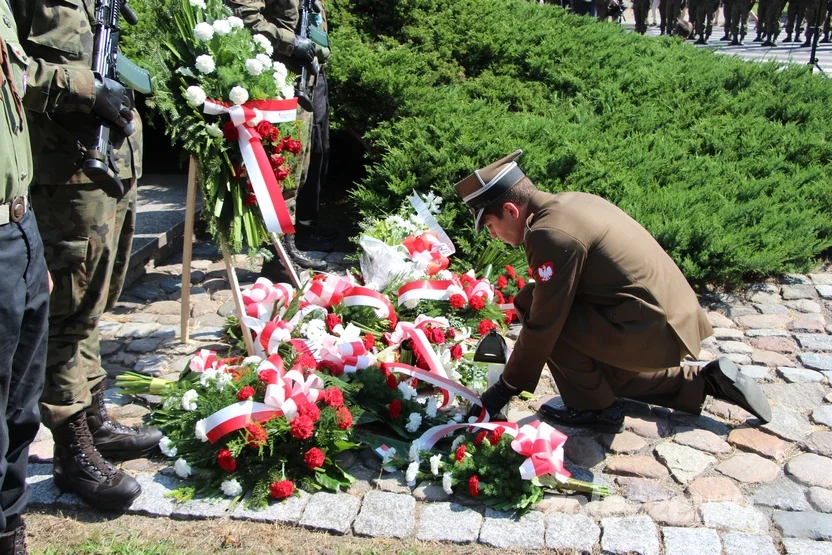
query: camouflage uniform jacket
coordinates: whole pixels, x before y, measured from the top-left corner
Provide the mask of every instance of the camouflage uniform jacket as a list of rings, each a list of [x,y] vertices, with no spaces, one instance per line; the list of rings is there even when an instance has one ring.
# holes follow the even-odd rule
[[[87,145],[92,143],[100,120],[89,113],[95,101],[94,86],[94,75],[91,70],[94,41],[92,26],[94,19],[94,0],[13,0],[19,36],[24,49],[32,58],[27,73],[28,85],[24,100],[29,121],[35,172],[34,181],[41,184],[91,183],[80,169],[83,158],[78,143]],[[134,109],[135,133],[114,150],[116,167],[122,179],[141,177],[141,122]]]
[[[8,203],[13,199],[26,194],[32,177],[32,159],[24,110],[22,104],[22,99],[26,86],[26,69],[28,59],[18,42],[13,16],[5,0],[0,0],[0,105],[0,177],[2,181],[0,192],[0,203]]]

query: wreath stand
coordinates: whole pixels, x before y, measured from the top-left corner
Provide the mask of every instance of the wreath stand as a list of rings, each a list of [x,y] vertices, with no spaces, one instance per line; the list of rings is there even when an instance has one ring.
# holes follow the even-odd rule
[[[197,162],[191,155],[189,164],[185,210],[185,219],[181,284],[180,338],[182,343],[189,343],[189,328],[190,308],[189,304],[191,284],[190,280],[192,257],[197,177]],[[250,357],[255,354],[254,344],[250,330],[243,321],[242,317],[245,313],[241,291],[233,263],[233,258],[226,241],[221,235],[220,245],[235,306],[235,314],[240,324],[247,352]],[[296,290],[300,290],[300,281],[277,233],[269,233],[270,238],[277,253]]]

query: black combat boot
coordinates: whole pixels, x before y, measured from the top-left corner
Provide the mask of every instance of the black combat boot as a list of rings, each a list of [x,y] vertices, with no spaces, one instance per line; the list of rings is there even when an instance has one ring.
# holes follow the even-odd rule
[[[623,430],[624,422],[624,404],[617,400],[611,406],[604,409],[577,409],[564,406],[556,407],[544,404],[537,410],[540,414],[553,423],[570,427],[591,427],[601,431],[610,432],[619,432]]]
[[[822,39],[819,40],[819,43],[825,43],[823,44],[830,43],[830,36],[828,32],[827,32]]]
[[[156,427],[144,426],[138,428],[125,426],[112,418],[108,415],[104,399],[104,383],[102,382],[91,391],[93,399],[91,405],[86,410],[88,426],[96,448],[103,457],[109,460],[120,461],[146,457],[157,451],[159,442],[163,436],[162,432]]]
[[[764,423],[771,422],[771,410],[770,405],[762,389],[753,379],[742,373],[734,362],[724,356],[709,363],[702,368],[701,374],[705,382],[705,393],[738,406],[753,414]]]
[[[813,35],[809,32],[807,32],[806,35],[805,41],[799,46],[802,48],[811,47],[812,45],[812,41]]]
[[[792,34],[791,32],[787,32],[786,36],[783,40],[782,42],[792,42]]]
[[[295,264],[301,268],[317,271],[324,271],[328,268],[325,260],[313,259],[299,249],[296,243],[294,234],[288,234],[283,236],[283,241],[287,255]]]
[[[0,555],[27,555],[26,536],[26,530],[25,523],[22,518],[18,517],[18,525],[12,524],[12,528],[1,535],[0,536]]]
[[[141,487],[135,479],[119,470],[103,459],[93,443],[93,438],[87,423],[87,411],[81,411],[53,431],[54,447],[53,475],[55,485],[62,491],[75,493],[94,508],[105,510],[119,510],[127,508],[141,492]]]

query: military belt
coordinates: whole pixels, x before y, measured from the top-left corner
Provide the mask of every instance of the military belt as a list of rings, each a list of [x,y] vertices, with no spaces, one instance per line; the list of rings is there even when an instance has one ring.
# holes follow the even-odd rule
[[[0,226],[6,225],[9,223],[16,223],[20,221],[28,210],[30,208],[26,197],[21,196],[15,198],[10,202],[0,205]]]

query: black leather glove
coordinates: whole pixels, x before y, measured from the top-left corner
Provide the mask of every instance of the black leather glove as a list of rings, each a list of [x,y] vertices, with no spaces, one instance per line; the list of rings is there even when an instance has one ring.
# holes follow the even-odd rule
[[[316,44],[318,43],[313,43],[314,45],[315,54],[319,62],[322,64],[326,63],[330,56],[331,52],[329,48]]]
[[[513,396],[520,392],[506,383],[501,376],[496,383],[487,389],[481,396],[481,400],[491,420],[504,420],[506,419],[502,412]],[[481,411],[480,407],[474,405],[466,416],[466,421],[473,416],[478,417]]]
[[[301,63],[306,64],[310,63],[316,58],[315,45],[310,39],[298,36],[295,36],[294,41],[294,47],[292,53],[292,58],[299,60]]]
[[[103,119],[111,122],[123,130],[129,135],[128,130],[132,129],[131,122],[133,118],[132,103],[125,87],[116,81],[105,77],[96,77],[95,86],[95,100],[92,108],[92,112]]]

